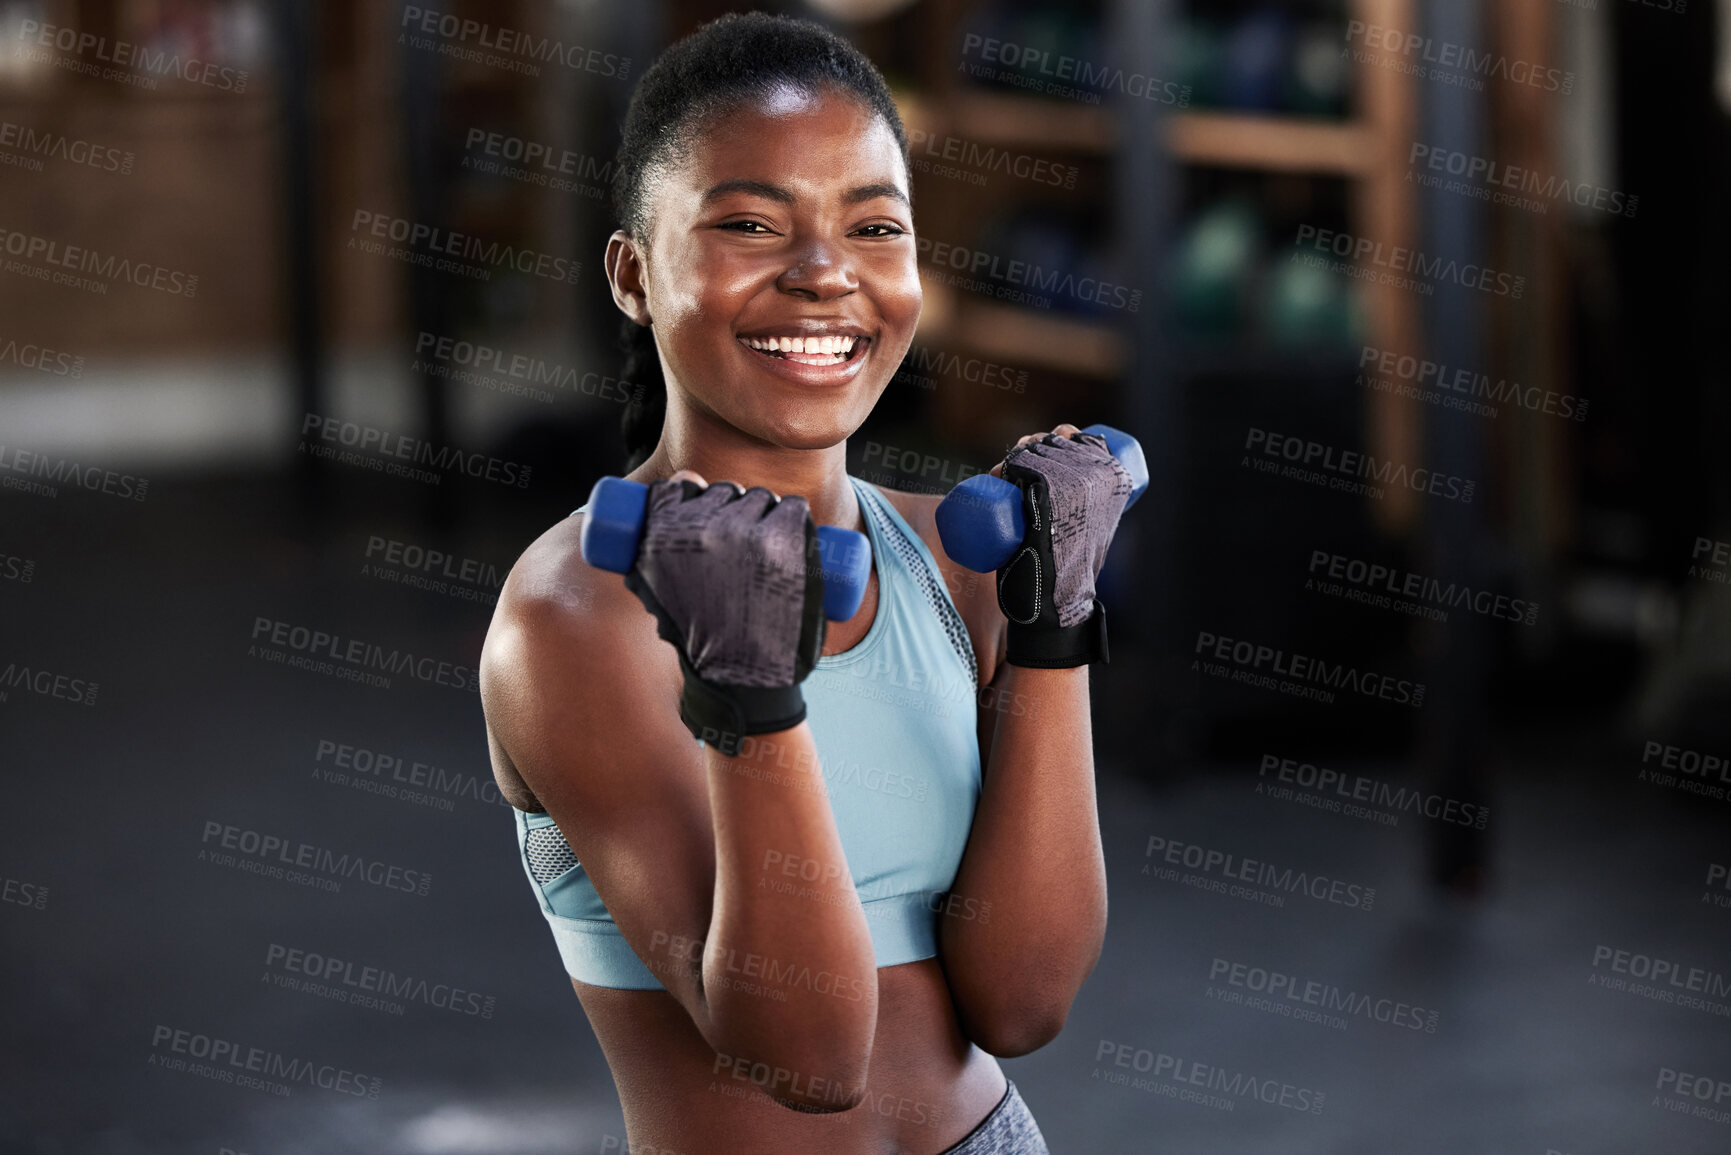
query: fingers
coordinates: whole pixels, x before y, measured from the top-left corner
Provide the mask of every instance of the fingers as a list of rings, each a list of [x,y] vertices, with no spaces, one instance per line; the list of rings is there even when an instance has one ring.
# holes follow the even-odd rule
[[[803,498],[784,499],[778,494],[762,486],[745,487],[733,481],[708,482],[694,470],[677,470],[661,483],[670,493],[660,504],[670,501],[687,501],[706,507],[732,506],[735,502],[745,502],[743,509],[764,517],[791,501],[797,506],[789,512],[793,518],[804,517],[807,507]]]
[[[754,514],[761,519],[765,518],[785,504],[771,491],[764,487],[754,486],[742,490],[735,486],[736,501],[744,513]]]
[[[701,487],[709,488],[711,484],[699,474],[692,470],[682,469],[674,472],[667,480],[674,481],[690,481]],[[732,497],[738,497],[746,493],[747,489],[732,481],[714,483],[718,485],[726,485],[729,489]],[[770,494],[772,501],[780,501],[782,496],[766,489]],[[760,489],[764,488],[754,486],[753,489]]]
[[[1081,431],[1078,426],[1068,423],[1061,423],[1050,431],[1028,434],[1018,439],[1010,451],[1012,453],[1043,442],[1052,437],[1074,439]],[[993,476],[1002,477],[1002,461],[989,471]],[[1039,454],[1038,448],[1028,450]]]
[[[1022,436],[1015,444],[1014,448],[1020,448],[1031,442],[1041,440],[1048,436],[1054,435],[1066,438],[1073,438],[1081,431],[1079,427],[1069,423],[1062,423],[1055,427],[1049,432],[1039,432]]]
[[[1100,435],[1086,432],[1071,423],[1061,423],[1048,432],[1029,434],[1019,438],[1002,461],[989,470],[991,475],[1002,478],[1004,466],[1012,456],[1025,465],[1035,458],[1050,464],[1040,468],[1091,469],[1103,458],[1111,458],[1109,447]]]
[[[797,496],[791,496],[785,499],[772,499],[762,515],[764,522],[769,525],[791,529],[803,525],[808,513],[808,506],[805,498]]]

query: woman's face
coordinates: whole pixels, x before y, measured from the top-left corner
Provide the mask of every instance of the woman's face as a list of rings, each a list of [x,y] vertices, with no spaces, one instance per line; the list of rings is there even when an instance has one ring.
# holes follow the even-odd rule
[[[849,93],[787,89],[717,119],[699,136],[687,161],[674,166],[650,193],[651,233],[643,296],[671,387],[682,391],[695,410],[767,444],[798,449],[826,448],[844,440],[864,421],[905,355],[921,312],[921,298],[906,172],[894,137],[882,119]],[[781,351],[782,339],[796,337],[807,351]]]

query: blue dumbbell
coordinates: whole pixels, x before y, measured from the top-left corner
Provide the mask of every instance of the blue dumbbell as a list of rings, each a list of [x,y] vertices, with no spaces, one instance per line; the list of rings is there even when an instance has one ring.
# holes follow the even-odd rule
[[[593,567],[617,573],[627,573],[635,562],[647,509],[648,486],[612,475],[598,480],[591,492],[580,540],[581,555]],[[871,568],[870,544],[864,535],[838,527],[818,526],[817,539],[824,590],[823,612],[829,621],[846,621],[853,617],[862,602]]]
[[[1016,484],[988,473],[971,476],[953,488],[934,513],[939,534],[948,556],[970,570],[981,573],[994,572],[1008,562],[1022,544],[1025,533],[1022,491]],[[1111,453],[1130,473],[1132,487],[1125,509],[1133,505],[1148,487],[1148,473],[1144,452],[1136,439],[1112,427],[1096,423],[1081,431],[1102,437]]]

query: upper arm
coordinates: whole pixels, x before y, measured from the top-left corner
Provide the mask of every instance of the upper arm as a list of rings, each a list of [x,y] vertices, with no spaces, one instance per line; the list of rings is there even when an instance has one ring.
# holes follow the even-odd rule
[[[483,650],[480,669],[482,702],[494,757],[505,756],[560,828],[623,936],[661,982],[695,1017],[703,1003],[698,945],[708,932],[715,881],[714,844],[703,753],[672,708],[680,678],[675,654],[657,635],[652,618],[613,575],[591,571],[574,556],[575,527],[567,527],[571,542],[530,548],[505,583]]]

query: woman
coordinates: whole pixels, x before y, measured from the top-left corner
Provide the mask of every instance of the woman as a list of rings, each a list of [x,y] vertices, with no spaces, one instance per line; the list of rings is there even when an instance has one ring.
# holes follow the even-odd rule
[[[1092,585],[1129,487],[1102,444],[1069,426],[1025,439],[995,472],[1023,484],[1034,529],[1018,562],[950,599],[943,575],[959,575],[934,531],[935,498],[880,490],[846,475],[845,446],[903,360],[920,313],[905,134],[881,75],[848,43],[812,23],[757,15],[722,17],[670,48],[642,78],[624,125],[606,266],[615,300],[643,344],[630,378],[665,388],[626,428],[652,499],[637,565],[624,582],[580,560],[581,509],[533,543],[506,581],[483,653],[482,691],[495,774],[516,815],[524,865],[617,1084],[633,1152],[1045,1153],[1032,1117],[993,1057],[1026,1054],[1055,1038],[1103,943],[1106,888],[1093,791],[1086,664],[1105,641]],[[823,626],[809,561],[814,523],[854,528],[872,541],[873,574],[855,618]]]

